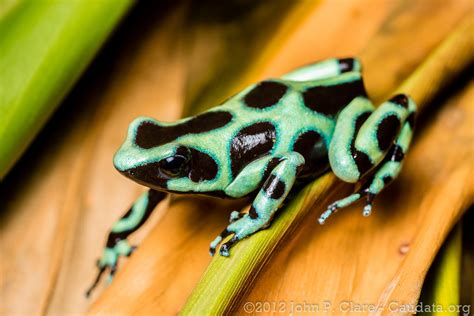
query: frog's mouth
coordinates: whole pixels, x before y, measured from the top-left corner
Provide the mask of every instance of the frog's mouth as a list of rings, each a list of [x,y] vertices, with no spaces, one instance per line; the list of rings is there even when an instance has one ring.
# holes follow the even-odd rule
[[[158,167],[158,163],[151,163],[144,165],[135,167],[123,170],[116,168],[121,174],[134,181],[140,184],[151,188],[157,190],[165,190],[167,187],[167,183],[168,179],[157,176],[159,171]]]

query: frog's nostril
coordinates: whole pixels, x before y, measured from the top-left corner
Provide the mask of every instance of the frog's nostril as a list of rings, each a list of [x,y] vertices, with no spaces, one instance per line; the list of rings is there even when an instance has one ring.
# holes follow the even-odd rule
[[[128,169],[123,172],[122,173],[122,174],[131,179],[135,179],[137,175],[136,174],[136,169],[134,168],[130,168],[132,169]]]
[[[140,170],[139,169],[141,168],[134,167],[130,167],[123,169],[119,168],[116,166],[115,166],[118,171],[123,175],[133,180],[135,180],[135,178],[139,177]]]

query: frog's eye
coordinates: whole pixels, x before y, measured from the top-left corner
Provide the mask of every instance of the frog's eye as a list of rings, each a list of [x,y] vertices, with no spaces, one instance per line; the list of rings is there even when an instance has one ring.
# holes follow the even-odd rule
[[[189,170],[189,157],[181,155],[174,155],[161,160],[159,164],[160,171],[164,174],[169,177],[174,178],[185,175]]]

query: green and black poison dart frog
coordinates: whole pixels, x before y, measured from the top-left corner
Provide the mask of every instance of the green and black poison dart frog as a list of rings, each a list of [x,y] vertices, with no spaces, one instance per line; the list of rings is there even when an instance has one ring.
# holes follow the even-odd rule
[[[368,98],[363,83],[360,63],[356,58],[326,60],[297,69],[279,78],[266,80],[250,86],[224,102],[202,114],[172,123],[163,123],[151,118],[140,117],[132,122],[125,141],[114,157],[114,165],[120,173],[151,189],[138,198],[131,208],[111,229],[103,255],[98,263],[100,272],[92,288],[96,285],[105,269],[110,269],[110,277],[114,276],[119,256],[130,256],[133,251],[126,238],[143,224],[158,203],[166,196],[165,192],[202,194],[221,197],[236,198],[251,197],[253,201],[248,213],[231,212],[229,225],[210,243],[210,254],[214,254],[219,244],[221,256],[229,256],[229,249],[237,242],[270,225],[272,218],[294,185],[314,179],[330,169],[339,179],[351,183],[361,182],[361,188],[347,197],[333,203],[318,219],[322,225],[332,213],[361,199],[365,199],[364,216],[370,215],[374,197],[398,175],[412,137],[416,108],[414,101],[405,95],[396,95],[376,109]]]

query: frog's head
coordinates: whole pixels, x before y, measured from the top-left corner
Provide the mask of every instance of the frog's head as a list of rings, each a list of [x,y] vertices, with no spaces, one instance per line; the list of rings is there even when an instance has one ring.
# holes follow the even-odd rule
[[[179,141],[183,130],[183,125],[188,121],[184,120],[176,123],[162,123],[150,118],[142,118],[135,119],[130,125],[126,139],[114,157],[114,167],[124,175],[141,184],[157,190],[179,192],[186,192],[207,191],[208,180],[212,180],[216,177],[218,172],[217,164],[212,157],[184,143]]]

